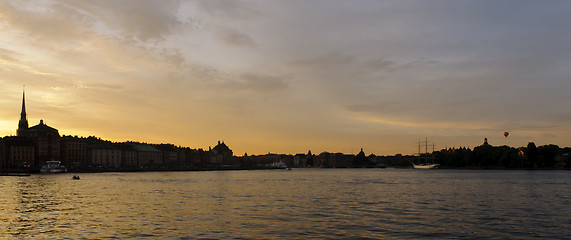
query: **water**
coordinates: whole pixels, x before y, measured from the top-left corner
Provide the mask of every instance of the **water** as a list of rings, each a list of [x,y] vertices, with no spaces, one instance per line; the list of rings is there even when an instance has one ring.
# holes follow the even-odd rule
[[[71,180],[74,174],[48,175],[35,175],[28,177],[0,176],[0,238],[27,239],[106,239],[111,238],[186,239],[392,239],[569,239],[571,235],[571,171],[417,170],[377,169],[295,169],[292,171],[278,170],[254,171],[114,173],[81,174],[81,181]]]

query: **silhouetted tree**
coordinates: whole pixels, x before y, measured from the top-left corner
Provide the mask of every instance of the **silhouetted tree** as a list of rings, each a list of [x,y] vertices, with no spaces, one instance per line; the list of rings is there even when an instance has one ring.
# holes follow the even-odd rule
[[[435,157],[438,163],[439,163],[443,166],[456,167],[463,167],[467,165],[467,161],[472,158],[471,157],[471,150],[469,149],[464,148],[461,148],[457,149],[444,149],[438,152],[435,152]]]
[[[508,168],[514,168],[519,166],[520,164],[520,158],[517,149],[506,146],[500,146],[502,147],[497,147],[495,150],[495,157],[494,159],[496,163],[496,165]]]
[[[538,167],[549,168],[554,167],[555,157],[559,154],[560,150],[559,146],[551,144],[550,145],[546,145],[538,147],[537,150],[540,157],[538,163]]]
[[[494,147],[491,146],[491,145],[485,144],[474,148],[473,155],[474,153],[473,162],[469,165],[480,166],[487,166],[494,165],[493,162]]]
[[[571,149],[570,147],[566,147],[560,151],[562,152],[562,153],[566,155],[566,157],[564,158],[565,164],[566,162],[567,167],[571,167],[571,157],[568,155],[571,154]]]
[[[539,156],[537,148],[534,142],[529,142],[527,146],[527,165],[529,165],[525,167],[537,167],[538,165],[539,160]]]

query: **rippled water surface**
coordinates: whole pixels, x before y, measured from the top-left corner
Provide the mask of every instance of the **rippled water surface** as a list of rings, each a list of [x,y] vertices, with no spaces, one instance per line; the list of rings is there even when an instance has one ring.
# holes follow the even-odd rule
[[[29,177],[0,176],[0,238],[102,239],[106,238],[191,239],[203,238],[220,239],[350,239],[360,238],[381,239],[457,238],[475,239],[568,239],[571,235],[571,171],[508,171],[436,170],[358,169],[295,169],[292,171],[278,170],[254,171],[114,173],[81,174],[81,180],[72,180],[72,174],[52,175],[33,175]]]

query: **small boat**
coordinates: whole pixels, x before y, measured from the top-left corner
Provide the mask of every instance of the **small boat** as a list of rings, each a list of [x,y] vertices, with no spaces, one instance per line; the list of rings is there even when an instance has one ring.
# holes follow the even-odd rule
[[[44,165],[41,166],[40,172],[43,173],[63,173],[67,172],[67,168],[64,166],[58,161],[46,161]]]

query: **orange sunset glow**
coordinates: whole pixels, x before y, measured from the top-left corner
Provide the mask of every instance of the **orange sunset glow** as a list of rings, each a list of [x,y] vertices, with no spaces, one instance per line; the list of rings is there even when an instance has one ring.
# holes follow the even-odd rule
[[[418,139],[430,138],[439,148],[481,145],[484,137],[493,145],[524,146],[531,142],[571,147],[571,102],[568,97],[571,87],[571,34],[569,30],[571,2],[561,1],[545,4],[540,2],[478,1],[137,1],[7,1],[0,1],[0,133],[4,136],[16,135],[20,115],[23,86],[25,86],[27,116],[31,125],[37,125],[41,119],[64,135],[94,136],[113,141],[134,141],[171,144],[206,149],[222,139],[239,156],[244,154],[328,152],[357,153],[362,147],[368,155],[411,154],[416,153]]]

